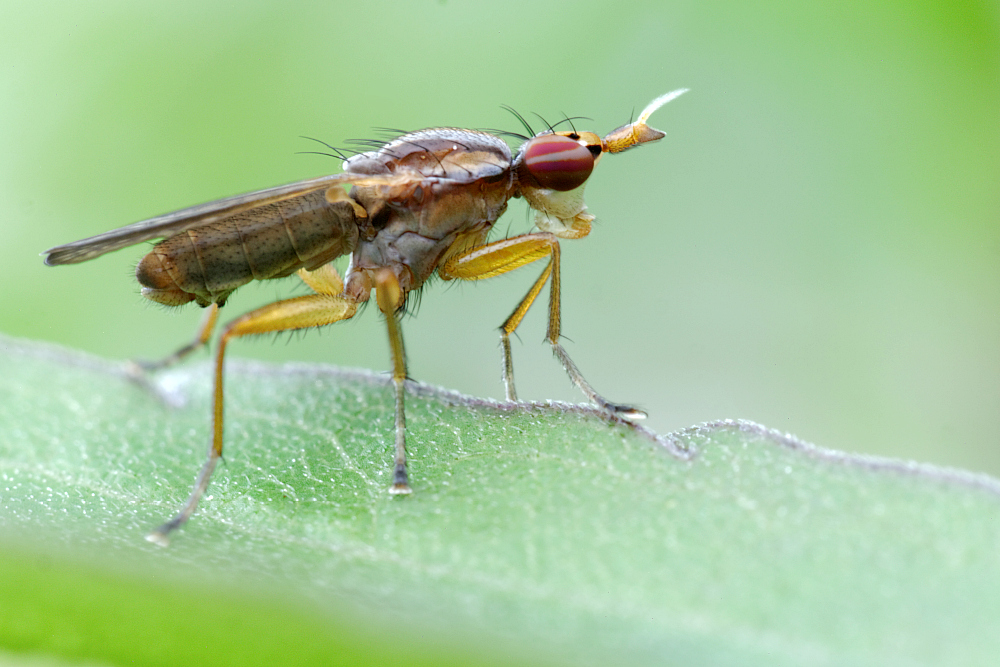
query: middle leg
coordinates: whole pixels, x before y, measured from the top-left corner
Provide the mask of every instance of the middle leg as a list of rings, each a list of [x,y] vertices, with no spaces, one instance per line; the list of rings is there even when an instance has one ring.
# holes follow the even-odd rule
[[[388,492],[394,495],[408,494],[412,492],[408,482],[405,442],[405,413],[404,409],[405,383],[407,372],[404,346],[399,323],[399,311],[403,303],[402,289],[396,276],[390,269],[384,268],[377,271],[374,276],[377,303],[386,320],[393,366],[393,380],[395,392],[395,452],[393,482]]]

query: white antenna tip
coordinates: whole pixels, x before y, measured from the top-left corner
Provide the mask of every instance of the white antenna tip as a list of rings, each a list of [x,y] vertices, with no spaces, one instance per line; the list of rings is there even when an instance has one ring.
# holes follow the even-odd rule
[[[658,97],[647,105],[640,114],[637,122],[645,124],[651,115],[662,106],[682,95],[690,90],[686,88],[682,88],[669,92]]]

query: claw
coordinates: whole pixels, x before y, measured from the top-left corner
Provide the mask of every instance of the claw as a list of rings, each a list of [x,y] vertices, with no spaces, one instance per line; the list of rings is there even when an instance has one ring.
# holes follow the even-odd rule
[[[644,419],[648,416],[646,412],[632,406],[617,404],[607,404],[602,406],[605,409],[611,412],[618,417],[631,420],[639,420]]]
[[[408,484],[408,477],[405,465],[397,464],[394,470],[394,481],[389,490],[390,495],[407,495],[412,493],[412,490]]]

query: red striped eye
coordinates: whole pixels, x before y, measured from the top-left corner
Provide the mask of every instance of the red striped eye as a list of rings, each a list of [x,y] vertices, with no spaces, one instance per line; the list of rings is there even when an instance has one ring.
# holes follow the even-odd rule
[[[529,142],[524,152],[523,162],[524,166],[543,188],[559,191],[573,190],[583,184],[592,172],[595,162],[594,157],[588,149],[569,137],[555,134],[549,134],[533,138]]]

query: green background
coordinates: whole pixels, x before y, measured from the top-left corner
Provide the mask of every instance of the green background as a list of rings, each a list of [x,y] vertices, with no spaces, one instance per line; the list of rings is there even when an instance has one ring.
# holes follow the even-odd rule
[[[685,86],[693,91],[655,114],[652,124],[669,133],[661,144],[604,160],[588,186],[588,205],[599,221],[590,238],[564,244],[564,327],[570,353],[600,392],[647,408],[651,427],[663,432],[719,418],[748,418],[832,448],[910,458],[1000,474],[1000,113],[998,4],[968,2],[829,2],[806,3],[416,2],[377,3],[43,2],[7,5],[0,27],[0,273],[3,287],[0,332],[50,340],[114,358],[160,356],[189,338],[198,319],[196,309],[169,311],[143,302],[130,274],[143,249],[130,249],[86,265],[47,269],[37,254],[46,248],[190,204],[339,170],[335,160],[295,152],[315,149],[301,134],[336,143],[372,136],[377,125],[410,129],[440,125],[519,129],[502,104],[556,119],[563,113],[594,118],[580,125],[605,134],[662,92]],[[484,284],[429,287],[417,316],[404,324],[413,377],[476,395],[501,397],[496,328],[538,273],[528,269]],[[384,331],[371,308],[356,320],[318,334],[235,344],[234,355],[316,361],[378,369],[389,366]],[[523,398],[580,399],[543,343],[542,310],[530,314],[513,351]],[[290,282],[246,288],[230,301],[227,316],[300,290]],[[523,204],[515,204],[497,227],[502,234],[528,230]]]

